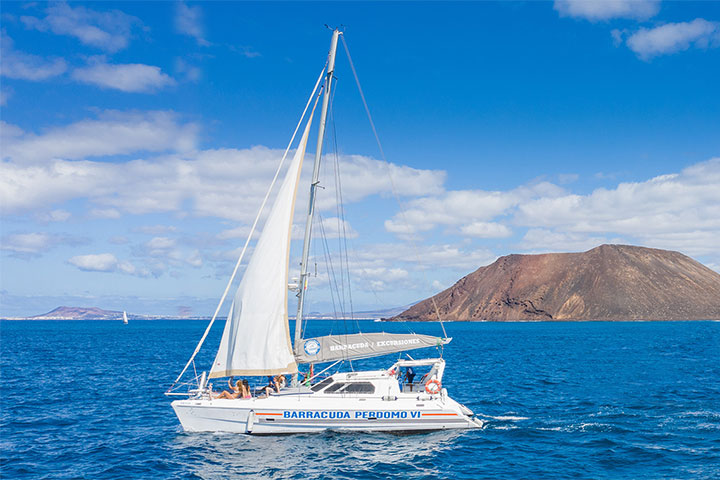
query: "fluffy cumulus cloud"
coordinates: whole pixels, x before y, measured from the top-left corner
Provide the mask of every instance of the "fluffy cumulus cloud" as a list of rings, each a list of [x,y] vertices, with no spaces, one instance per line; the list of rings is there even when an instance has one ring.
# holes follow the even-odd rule
[[[643,182],[622,183],[613,189],[598,189],[588,195],[563,195],[551,198],[537,198],[519,205],[514,221],[519,224],[563,233],[576,241],[583,236],[597,236],[600,242],[609,235],[634,240],[647,245],[681,250],[685,253],[700,255],[717,253],[717,242],[712,240],[720,237],[720,158],[715,158],[689,167],[678,173],[659,176]],[[533,234],[527,241],[537,246],[537,233]]]
[[[556,231],[548,229],[538,228],[532,228],[527,231],[518,245],[520,249],[526,252],[537,253],[543,253],[569,251],[585,251],[606,243],[626,243],[620,238],[614,239],[601,235],[589,235],[582,233]]]
[[[145,112],[130,112],[106,111],[99,114],[97,119],[83,120],[66,126],[50,128],[41,134],[25,132],[15,126],[4,123],[0,125],[0,134],[3,140],[2,160],[10,160],[15,164],[22,164],[40,162],[47,164],[41,169],[26,172],[31,175],[41,175],[45,172],[56,177],[61,177],[72,170],[81,169],[89,180],[92,176],[93,164],[85,164],[86,170],[79,164],[46,163],[61,159],[82,159],[92,157],[129,154],[140,151],[185,151],[195,148],[197,132],[197,126],[191,123],[183,123],[177,114],[165,111]]]
[[[73,246],[82,245],[87,243],[87,239],[66,235],[45,233],[43,232],[31,232],[29,233],[16,233],[3,236],[0,242],[0,249],[9,252],[14,256],[24,258],[36,257],[41,255],[50,249],[54,248],[61,245],[68,245]]]
[[[128,262],[119,261],[116,256],[110,253],[104,253],[100,254],[91,254],[74,256],[68,259],[68,263],[75,266],[83,271],[94,272],[115,272],[136,275],[146,276],[148,272],[139,271],[135,266]]]
[[[202,9],[198,6],[188,6],[185,2],[181,1],[176,4],[175,22],[175,28],[178,33],[192,37],[196,40],[199,45],[208,46],[209,42],[204,37],[204,30],[202,24]]]
[[[440,195],[423,197],[409,201],[406,209],[385,223],[386,229],[391,232],[406,235],[415,232],[429,231],[439,226],[454,227],[469,236],[491,238],[507,237],[511,231],[504,225],[488,222],[488,220],[511,213],[520,203],[532,198],[542,197],[553,198],[565,192],[559,187],[547,182],[536,184],[524,186],[504,192],[499,191],[466,190],[444,192]]]
[[[329,217],[327,218],[321,218],[321,220],[316,228],[320,227],[320,229],[325,238],[347,238],[349,239],[358,237],[358,233],[353,229],[347,220],[343,220],[337,217]],[[299,238],[304,238],[304,222],[299,230],[302,232]],[[303,210],[303,217],[307,216]]]
[[[110,52],[114,52],[126,48],[132,35],[133,28],[141,25],[140,21],[136,18],[117,10],[105,11],[97,11],[81,6],[72,6],[64,2],[51,4],[45,9],[45,17],[27,16],[22,16],[21,21],[29,28],[61,35],[67,35],[76,38],[83,44]]]
[[[0,72],[3,76],[14,79],[18,79],[34,81],[41,81],[61,75],[67,70],[67,65],[64,59],[60,58],[45,58],[35,55],[19,51],[15,49],[13,40],[3,32],[0,37]],[[3,96],[7,95],[4,91]]]
[[[602,21],[617,18],[646,19],[656,15],[659,9],[660,0],[555,0],[554,5],[555,10],[562,16],[586,19],[592,21]]]
[[[572,193],[551,184],[544,183],[502,191],[450,191],[411,200],[404,215],[398,214],[386,221],[386,229],[402,238],[441,227],[443,232],[473,242],[479,239],[508,238],[517,235],[517,239],[505,240],[521,251],[535,252],[585,250],[603,243],[630,243],[681,251],[689,255],[710,256],[717,255],[717,240],[720,236],[720,158],[714,158],[685,168],[681,172],[662,175],[645,181],[621,183],[614,188],[601,188],[584,195]]]
[[[252,221],[282,156],[282,151],[262,147],[193,151],[197,130],[194,124],[183,123],[172,112],[105,112],[97,118],[51,129],[42,134],[24,132],[15,126],[4,124],[2,129],[4,162],[0,165],[2,205],[7,213],[16,213],[51,206],[75,199],[89,199],[92,205],[91,216],[111,218],[120,213],[140,214],[158,212],[171,212],[226,219],[248,223]],[[355,202],[372,195],[391,195],[392,188],[384,162],[361,156],[341,156],[339,160],[342,177],[348,179],[341,188],[345,202]],[[401,195],[416,195],[421,192],[441,192],[445,172],[414,169],[406,166],[390,165],[397,193]],[[330,182],[321,193],[317,205],[320,210],[335,210],[336,186]],[[123,162],[92,161],[87,158],[143,152],[142,158]],[[148,155],[148,151],[178,153]],[[301,198],[297,207],[302,210],[305,199]],[[305,177],[309,177],[311,169],[306,169]]]
[[[162,72],[160,68],[156,66],[141,64],[110,64],[101,59],[94,59],[91,64],[86,67],[75,69],[72,74],[72,78],[82,83],[94,85],[103,88],[119,90],[124,92],[143,93],[150,93],[167,86],[175,85],[175,81],[168,75]]]
[[[714,48],[720,46],[720,23],[698,18],[689,22],[670,23],[652,28],[641,28],[628,36],[625,40],[626,45],[641,58],[646,60],[657,56],[674,53],[692,48]],[[614,29],[613,34],[616,41],[621,41],[625,33]]]
[[[500,238],[512,236],[512,231],[507,226],[500,223],[476,221],[462,226],[460,230],[462,234],[470,237],[483,238]]]
[[[439,285],[449,285],[461,275],[468,273],[479,266],[489,264],[498,257],[487,249],[455,244],[439,244],[415,245],[408,243],[361,244],[349,251],[349,264],[340,265],[339,256],[335,255],[333,267],[327,270],[325,257],[311,258],[311,263],[317,262],[320,266],[318,276],[310,279],[313,291],[327,289],[329,284],[341,290],[347,279],[341,271],[348,271],[352,289],[373,294],[374,301],[397,307],[398,301],[397,294],[402,291],[403,301],[422,297],[440,289]],[[291,274],[297,277],[297,271]]]

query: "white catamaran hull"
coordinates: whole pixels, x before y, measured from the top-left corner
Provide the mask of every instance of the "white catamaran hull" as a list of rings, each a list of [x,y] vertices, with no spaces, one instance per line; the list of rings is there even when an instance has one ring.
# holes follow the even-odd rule
[[[242,399],[199,399],[179,400],[172,402],[172,406],[186,432],[228,432],[254,434],[302,433],[328,430],[404,432],[478,428],[482,426],[482,421],[471,418],[472,412],[452,399],[439,396],[427,399],[409,398],[388,401],[380,398],[317,398],[313,395],[301,394],[281,394],[264,398]]]

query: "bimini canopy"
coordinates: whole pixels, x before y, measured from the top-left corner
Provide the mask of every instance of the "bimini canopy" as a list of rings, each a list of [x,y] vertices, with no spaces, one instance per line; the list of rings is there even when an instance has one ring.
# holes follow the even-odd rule
[[[361,334],[333,335],[302,340],[295,348],[295,358],[298,363],[319,363],[345,359],[350,360],[366,358],[414,349],[444,345],[450,342],[451,338],[443,338],[417,334],[367,333]]]

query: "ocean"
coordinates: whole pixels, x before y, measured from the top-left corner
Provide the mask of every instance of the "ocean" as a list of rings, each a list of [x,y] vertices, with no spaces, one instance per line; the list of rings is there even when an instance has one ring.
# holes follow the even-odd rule
[[[444,350],[447,367],[443,384],[452,396],[488,421],[484,430],[405,435],[333,432],[270,437],[259,437],[231,434],[184,434],[164,393],[189,357],[205,327],[205,321],[131,321],[129,325],[105,321],[0,321],[0,476],[4,479],[211,479],[244,478],[319,479],[330,478],[491,479],[720,479],[720,322],[446,323],[452,342]],[[359,322],[363,331],[413,332],[440,335],[438,324],[398,324]],[[343,322],[310,321],[308,335],[318,335],[350,328]],[[197,364],[209,366],[223,328],[217,325]],[[388,367],[397,356],[354,363],[355,369]]]

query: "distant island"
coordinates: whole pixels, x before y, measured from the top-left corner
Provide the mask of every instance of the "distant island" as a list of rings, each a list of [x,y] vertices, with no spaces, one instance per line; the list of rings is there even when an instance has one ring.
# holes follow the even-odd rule
[[[122,320],[122,311],[105,310],[97,307],[76,307],[60,306],[44,314],[27,317],[3,317],[6,319],[17,320]],[[329,313],[310,312],[304,318],[316,320],[355,319],[359,320],[370,319],[379,319],[398,314],[406,310],[410,305],[379,310],[353,312],[351,316],[348,312],[345,316]],[[161,315],[135,314],[128,313],[129,320],[210,320],[210,316],[183,316]],[[225,319],[222,315],[219,319]]]
[[[603,245],[582,253],[560,253],[529,255],[508,255],[462,278],[451,287],[411,307],[389,321],[437,321],[433,298],[444,321],[534,321],[553,320],[574,321],[597,320],[720,320],[720,275],[696,261],[678,252],[624,245]]]
[[[39,315],[23,318],[29,320],[122,320],[123,316],[123,311],[118,311],[106,310],[96,307],[73,307],[61,306],[49,312]],[[144,319],[165,318],[159,316],[128,314],[129,319]]]

